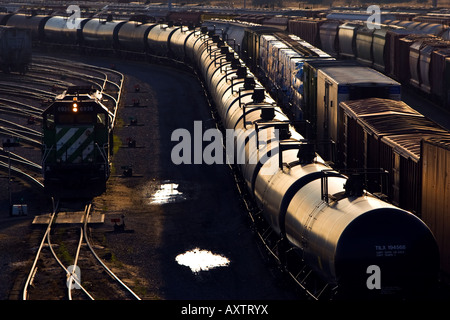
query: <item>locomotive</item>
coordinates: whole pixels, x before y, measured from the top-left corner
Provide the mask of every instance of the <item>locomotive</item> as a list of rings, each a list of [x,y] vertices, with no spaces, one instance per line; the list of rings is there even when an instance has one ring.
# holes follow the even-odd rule
[[[88,198],[102,194],[105,190],[110,171],[110,141],[112,114],[101,102],[101,94],[86,87],[73,86],[68,88],[64,93],[56,97],[55,101],[49,105],[43,113],[43,140],[42,163],[45,191],[49,195],[61,198]]]
[[[284,266],[295,269],[301,263],[301,277],[309,281],[298,280],[302,287],[308,285],[307,291],[314,298],[330,297],[359,298],[416,296],[428,291],[437,283],[439,268],[439,251],[432,232],[420,219],[411,213],[386,202],[366,191],[357,175],[347,176],[332,169],[315,151],[314,147],[295,130],[285,114],[243,62],[220,36],[204,27],[199,29],[176,26],[116,22],[107,32],[99,27],[105,22],[92,19],[77,31],[77,44],[83,44],[83,34],[90,35],[89,46],[98,45],[104,52],[106,36],[113,41],[112,52],[121,49],[121,43],[126,43],[128,48],[140,48],[140,54],[152,56],[164,56],[187,63],[197,69],[210,93],[224,129],[231,129],[238,133],[232,138],[235,148],[243,146],[245,160],[236,165],[245,186],[256,204],[258,212],[271,238],[264,238]],[[91,98],[84,100],[58,100],[44,112],[45,139],[44,166],[46,182],[65,190],[60,169],[67,168],[76,173],[73,182],[84,183],[79,172],[90,172],[85,176],[91,182],[103,182],[108,175],[106,151],[108,146],[109,114],[100,104]],[[59,37],[47,35],[45,22],[36,33],[44,35],[39,40],[49,42]],[[84,139],[84,149],[75,144],[71,149],[70,144],[77,140],[75,133]],[[136,25],[137,32],[120,32],[128,23]],[[85,112],[90,116],[88,124],[77,118]],[[73,109],[77,106],[92,106],[92,110]],[[70,142],[67,148],[62,147],[62,142]],[[260,159],[256,164],[248,159]],[[70,132],[74,139],[65,138]],[[60,34],[68,31],[61,27]],[[98,122],[99,115],[105,122]],[[319,280],[309,282],[312,277]]]

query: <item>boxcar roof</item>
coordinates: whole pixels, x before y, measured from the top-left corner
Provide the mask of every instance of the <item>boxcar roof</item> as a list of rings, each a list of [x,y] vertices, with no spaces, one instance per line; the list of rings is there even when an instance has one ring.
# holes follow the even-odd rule
[[[348,115],[355,119],[359,117],[386,114],[407,114],[420,116],[424,117],[421,114],[402,101],[378,98],[370,98],[368,99],[364,99],[341,102],[340,106],[344,111]]]
[[[347,84],[351,85],[364,84],[381,84],[396,85],[401,86],[398,82],[383,74],[373,69],[367,67],[359,66],[337,65],[332,66],[325,66],[320,68],[320,72],[322,72],[339,84]]]
[[[450,135],[449,137],[443,136],[434,136],[430,137],[427,137],[423,139],[426,143],[434,145],[445,149],[450,150]]]
[[[394,151],[398,153],[402,156],[406,158],[410,158],[416,162],[420,160],[421,154],[421,139],[434,139],[431,141],[442,140],[447,141],[447,148],[450,141],[450,133],[443,133],[419,134],[409,133],[411,134],[398,135],[394,135],[383,137],[381,140],[388,145],[392,147]]]
[[[372,115],[365,117],[363,116],[358,118],[358,122],[368,133],[377,135],[378,137],[400,134],[409,134],[414,135],[447,133],[448,131],[440,126],[436,123],[423,116],[419,116],[412,114],[380,114],[378,115]]]

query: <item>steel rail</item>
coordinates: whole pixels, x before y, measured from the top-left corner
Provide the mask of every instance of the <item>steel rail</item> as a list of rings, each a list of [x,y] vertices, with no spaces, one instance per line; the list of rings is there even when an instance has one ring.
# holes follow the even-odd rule
[[[15,163],[15,164],[27,166],[32,168],[38,171],[39,173],[42,169],[42,166],[26,159],[24,160],[16,158],[10,158],[6,155],[0,155],[0,158],[2,158],[8,161],[11,161],[11,163]]]
[[[2,167],[8,170],[8,168],[9,168],[16,173],[19,174],[32,182],[36,184],[40,187],[44,188],[44,185],[38,180],[32,176],[18,168],[13,166],[11,166],[6,162],[0,161],[0,167]]]
[[[75,282],[80,288],[91,300],[95,300],[91,294],[84,288],[77,277],[73,277],[73,273],[67,269],[65,265],[61,262],[53,248],[52,241],[51,243],[50,232],[47,236],[47,242],[50,250],[54,258],[62,269],[66,272],[67,281],[66,283],[68,290],[68,296],[69,300],[72,300],[71,289],[73,282]],[[81,246],[82,241],[83,237],[83,233],[81,232],[78,250]],[[81,231],[81,227],[80,230]]]
[[[35,274],[36,274],[37,268],[37,263],[39,259],[42,250],[45,244],[45,239],[46,241],[47,236],[50,232],[52,224],[59,208],[59,200],[55,203],[54,197],[53,199],[52,197],[53,208],[52,213],[50,217],[50,220],[40,244],[30,271],[26,281],[24,287],[22,298],[23,300],[27,300],[28,296],[28,288],[31,284]]]
[[[132,296],[138,300],[142,299],[135,293],[107,267],[105,263],[99,258],[92,246],[89,240],[87,233],[87,225],[89,218],[90,210],[90,206],[92,205],[89,205],[89,209],[88,213],[85,218],[84,225],[84,229],[85,241],[87,244],[91,252],[96,259],[110,276],[124,287]]]

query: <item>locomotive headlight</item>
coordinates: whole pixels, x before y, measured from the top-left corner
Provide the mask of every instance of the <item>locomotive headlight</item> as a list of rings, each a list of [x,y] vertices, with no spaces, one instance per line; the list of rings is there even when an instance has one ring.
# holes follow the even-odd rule
[[[74,112],[78,112],[78,107],[77,103],[73,103],[72,107],[72,111]]]

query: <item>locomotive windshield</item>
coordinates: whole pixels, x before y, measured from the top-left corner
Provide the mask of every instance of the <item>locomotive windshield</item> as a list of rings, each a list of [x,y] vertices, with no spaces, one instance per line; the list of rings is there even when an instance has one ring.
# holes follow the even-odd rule
[[[58,114],[57,117],[56,123],[59,124],[92,124],[93,122],[93,114],[67,114],[61,113],[63,114]]]

